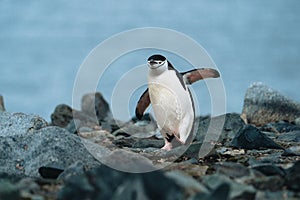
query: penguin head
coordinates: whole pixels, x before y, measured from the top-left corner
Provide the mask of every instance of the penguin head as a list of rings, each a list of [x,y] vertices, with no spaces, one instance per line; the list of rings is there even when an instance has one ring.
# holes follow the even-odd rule
[[[167,66],[167,61],[165,57],[161,55],[157,54],[153,55],[149,57],[147,62],[148,66],[152,69],[156,69],[160,68],[164,66]]]

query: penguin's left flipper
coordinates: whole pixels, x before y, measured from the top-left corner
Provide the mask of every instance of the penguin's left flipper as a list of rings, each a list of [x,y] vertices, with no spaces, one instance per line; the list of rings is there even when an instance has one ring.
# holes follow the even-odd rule
[[[141,119],[142,118],[145,111],[150,104],[151,102],[150,103],[150,98],[148,88],[147,88],[142,95],[139,100],[136,107],[135,114],[138,119]]]
[[[191,84],[199,80],[200,80],[208,78],[216,78],[220,77],[220,75],[218,71],[214,69],[208,68],[200,68],[196,69],[181,73],[186,84]]]

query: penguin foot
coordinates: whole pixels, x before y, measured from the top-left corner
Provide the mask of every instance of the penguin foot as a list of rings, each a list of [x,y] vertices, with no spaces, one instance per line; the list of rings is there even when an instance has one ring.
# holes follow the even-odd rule
[[[173,148],[173,146],[171,142],[165,142],[165,144],[161,149],[169,151]]]

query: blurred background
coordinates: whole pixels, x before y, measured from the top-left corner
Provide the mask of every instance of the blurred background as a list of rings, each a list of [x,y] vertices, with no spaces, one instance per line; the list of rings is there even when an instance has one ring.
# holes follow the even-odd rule
[[[111,36],[120,32],[135,28],[148,27],[159,27],[173,29],[191,37],[204,47],[221,72],[227,95],[227,112],[241,112],[245,91],[252,82],[261,81],[285,94],[296,101],[300,101],[300,72],[299,68],[300,58],[300,0],[264,0],[240,1],[236,0],[220,1],[205,1],[193,0],[185,2],[177,0],[167,1],[154,0],[150,1],[131,0],[127,1],[81,1],[71,2],[66,0],[38,1],[29,0],[25,1],[4,0],[0,2],[0,94],[4,95],[6,110],[14,112],[36,113],[48,120],[56,105],[61,103],[72,104],[72,90],[77,71],[89,52],[101,42]],[[149,50],[143,52],[130,54],[114,63],[117,67],[108,76],[125,73],[128,69],[145,63],[148,56],[157,52]],[[112,88],[115,84],[115,78],[105,84],[109,87],[99,84],[99,90],[109,102]],[[200,114],[208,114],[210,110],[209,97],[199,97],[203,103]],[[133,97],[129,106],[130,113],[134,114],[135,104],[144,88]],[[194,91],[205,90],[205,84],[199,82],[193,86]],[[171,56],[174,65],[185,63]]]

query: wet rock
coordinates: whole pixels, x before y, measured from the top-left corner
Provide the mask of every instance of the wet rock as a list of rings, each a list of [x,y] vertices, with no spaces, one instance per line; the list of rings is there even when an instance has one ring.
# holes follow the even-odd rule
[[[232,141],[231,145],[234,147],[238,148],[249,149],[259,149],[263,148],[272,149],[284,149],[284,148],[277,144],[258,129],[255,127],[251,125],[245,125],[236,135]]]
[[[230,192],[229,199],[255,199],[256,190],[255,189],[253,186],[243,184],[236,182],[233,180],[223,175],[218,174],[214,174],[212,175],[206,176],[202,178],[202,182],[206,185],[211,189],[214,190],[220,186],[222,184],[228,184],[230,188]]]
[[[134,174],[126,173],[114,170],[105,166],[101,166],[96,169],[87,172],[83,175],[68,180],[66,184],[59,193],[58,199],[71,199],[75,200],[90,199],[125,199],[123,200],[140,199],[183,199],[183,192],[179,186],[175,182],[158,171],[150,172],[151,173]]]
[[[36,115],[31,115],[20,113],[19,113],[0,112],[0,137],[10,136],[26,134],[27,133],[32,133],[37,130],[39,130],[47,126],[47,122],[43,119],[40,117]]]
[[[1,126],[0,147],[1,152],[0,157],[0,171],[6,173],[13,175],[22,175],[36,177],[40,176],[38,172],[39,168],[43,166],[56,165],[65,168],[69,166],[78,160],[80,160],[88,166],[92,167],[99,164],[87,150],[78,136],[71,134],[64,129],[57,127],[51,127],[51,126],[39,129],[44,125],[44,121],[39,118],[33,117],[31,115],[17,114],[11,114],[5,113],[5,120],[9,119],[10,123],[5,123],[5,125]],[[28,129],[32,130],[32,126],[34,131],[28,132]],[[10,133],[18,133],[14,135]],[[38,125],[34,125],[38,122]]]
[[[90,116],[97,116],[98,120],[100,121],[104,121],[109,117],[111,116],[109,105],[103,97],[101,93],[97,92],[95,93],[91,93],[87,94],[82,97],[81,106],[81,111]]]
[[[0,95],[0,112],[4,112],[5,111],[4,100],[2,95]]]
[[[242,115],[248,123],[254,124],[258,126],[264,125],[271,122],[284,121],[294,122],[300,115],[300,104],[295,102],[287,97],[283,95],[269,87],[261,83],[254,83],[247,89],[244,100],[244,104],[243,108]]]
[[[286,184],[288,188],[294,191],[300,192],[300,161],[296,161],[293,166],[286,170],[287,173],[286,178]]]

